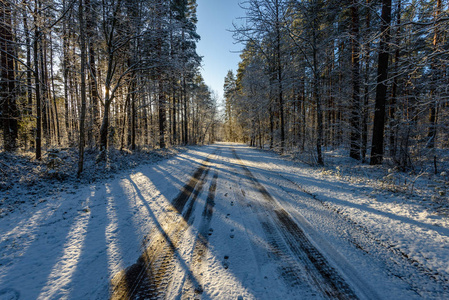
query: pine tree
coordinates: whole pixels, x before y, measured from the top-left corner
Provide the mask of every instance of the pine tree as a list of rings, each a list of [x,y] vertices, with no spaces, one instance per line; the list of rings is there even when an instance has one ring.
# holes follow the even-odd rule
[[[236,80],[233,71],[229,70],[224,80],[224,88],[225,110],[225,127],[226,139],[230,141],[236,142],[235,126],[234,121],[234,105],[236,89]]]

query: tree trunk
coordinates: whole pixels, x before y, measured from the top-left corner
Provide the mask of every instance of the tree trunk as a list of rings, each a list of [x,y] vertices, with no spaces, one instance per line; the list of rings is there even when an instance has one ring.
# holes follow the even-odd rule
[[[130,115],[131,117],[130,107],[131,95],[130,88],[128,88],[128,93],[127,93],[125,102],[122,109],[121,110],[123,115],[122,116],[122,122],[121,120],[122,127],[120,141],[120,151],[122,151],[125,146],[125,140],[127,124],[128,122],[128,131],[127,142],[128,148],[131,144],[131,135],[130,131],[132,126],[131,125],[131,120]],[[117,117],[120,118],[120,116]]]
[[[143,110],[143,131],[144,135],[143,142],[144,146],[148,146],[149,144],[149,135],[148,116],[148,110],[147,105],[149,105],[147,102],[147,96],[145,95],[143,95],[143,104],[142,102]]]
[[[42,116],[43,134],[47,148],[51,143],[50,122],[49,107],[49,92],[48,85],[47,60],[46,58],[47,54],[47,45],[45,32],[41,31],[40,48],[40,70],[41,74],[40,78],[41,82],[41,87],[42,109]]]
[[[41,104],[40,80],[39,71],[39,46],[40,32],[39,21],[37,20],[38,16],[38,5],[39,7],[38,1],[35,1],[35,16],[34,25],[35,27],[34,34],[33,52],[34,56],[34,67],[35,89],[36,113],[36,135],[35,140],[36,152],[35,152],[37,161],[42,159],[42,124],[41,115],[42,117]]]
[[[397,17],[396,26],[397,28],[395,41],[396,40],[395,46],[396,48],[394,57],[393,74],[393,78],[391,92],[391,98],[389,108],[389,151],[392,158],[396,158],[396,137],[397,133],[396,126],[397,123],[395,119],[396,117],[396,112],[398,88],[398,82],[399,72],[398,68],[400,52],[399,45],[399,39],[401,24],[401,0],[399,0],[397,6],[396,19]]]
[[[184,116],[184,120],[183,125],[184,129],[183,142],[184,145],[187,145],[189,141],[188,138],[188,119],[187,100],[186,81],[184,76],[183,81],[183,89],[182,87],[183,92]]]
[[[432,70],[431,97],[432,97],[430,105],[429,124],[428,135],[427,133],[428,141],[426,147],[431,149],[435,147],[436,132],[438,104],[437,98],[436,87],[438,85],[440,78],[440,67],[437,61],[437,57],[433,57]],[[435,19],[433,43],[433,47],[434,55],[440,51],[439,48],[442,41],[441,34],[437,22],[441,13],[442,7],[442,0],[437,0],[437,5],[435,13]]]
[[[173,90],[172,113],[172,128],[173,142],[176,146],[178,144],[177,129],[177,112],[176,108],[177,104],[177,97],[178,95],[175,88]]]
[[[269,120],[270,126],[270,140],[269,149],[272,149],[274,145],[274,119],[272,105],[271,96],[268,105]]]
[[[276,23],[275,28],[276,26],[276,56],[278,88],[278,93],[279,109],[280,119],[281,141],[281,153],[285,152],[284,151],[285,143],[285,124],[284,115],[283,84],[282,79],[283,73],[282,75],[281,46],[281,34],[280,30],[281,22],[279,14],[279,4],[278,0],[276,0],[275,3]]]
[[[387,86],[386,82],[388,78],[389,56],[390,25],[391,21],[391,0],[382,0],[381,29],[380,46],[378,60],[377,81],[376,92],[375,111],[373,131],[372,147],[370,165],[377,165],[382,163],[384,152],[384,139],[385,117],[386,112],[385,108],[387,97]]]
[[[362,113],[362,143],[361,156],[363,161],[365,162],[367,152],[368,144],[368,129],[369,107],[368,109],[369,101],[369,87],[368,82],[369,84],[370,64],[370,51],[371,43],[367,42],[365,46],[366,49],[364,53],[365,57],[364,61],[365,65],[364,70],[364,82],[365,86],[364,91],[364,97]],[[366,22],[366,28],[370,28],[371,15],[369,10],[366,14],[365,24]],[[370,8],[370,0],[366,0],[366,7]]]
[[[85,7],[87,12],[86,19],[86,30],[88,50],[89,60],[89,71],[88,73],[89,77],[89,81],[90,97],[92,121],[91,128],[93,139],[95,144],[98,145],[99,140],[100,118],[100,98],[97,83],[96,54],[95,50],[94,35],[95,20],[94,19],[94,10],[90,0],[85,0]]]
[[[106,152],[108,149],[108,141],[109,121],[109,117],[112,100],[114,95],[111,95],[111,83],[114,71],[115,70],[114,65],[114,53],[112,50],[112,41],[110,41],[108,47],[108,64],[106,77],[105,84],[105,96],[103,108],[103,116],[102,123],[100,129],[100,152],[104,152],[103,153],[101,158],[106,159]]]
[[[68,31],[65,21],[63,24],[63,55],[62,68],[63,74],[64,96],[65,120],[65,128],[67,136],[67,143],[71,144],[72,137],[72,133],[70,128],[69,96],[69,50]],[[65,0],[63,3],[63,8],[65,11]]]
[[[79,155],[77,177],[81,177],[80,176],[83,170],[84,158],[85,134],[86,103],[86,80],[85,76],[86,54],[86,45],[84,17],[84,9],[83,0],[79,0],[79,10],[80,36],[80,59],[81,57],[80,66],[80,76],[81,110],[80,122],[79,145]]]
[[[322,153],[323,129],[323,118],[322,113],[321,100],[319,94],[319,80],[318,67],[317,48],[316,26],[314,26],[313,33],[313,69],[314,67],[313,74],[313,97],[315,101],[316,107],[317,124],[316,126],[317,134],[316,145],[317,161],[318,165],[324,165]]]
[[[59,146],[61,146],[61,138],[60,129],[59,118],[57,102],[56,96],[55,85],[54,74],[53,63],[51,63],[50,66],[51,85],[52,97],[52,105],[54,112],[54,120],[55,132],[57,144]],[[54,56],[54,51],[52,45],[52,39],[50,34],[50,42],[51,46],[50,51],[50,61],[53,62]]]
[[[360,65],[359,58],[360,54],[359,41],[359,21],[358,2],[355,0],[353,0],[351,9],[352,23],[351,21],[352,31],[351,41],[352,51],[352,98],[352,104],[350,124],[351,124],[350,147],[350,157],[357,160],[361,160],[360,147],[360,135],[361,131],[360,124],[361,126],[360,113]]]
[[[132,91],[133,91],[131,95],[131,141],[131,150],[136,150],[136,125],[137,127],[136,120],[136,101],[135,80],[134,78],[132,85]]]
[[[25,10],[23,13],[23,23],[25,36],[26,52],[26,62],[29,67],[26,71],[27,98],[27,106],[25,110],[25,114],[32,117],[33,113],[33,98],[32,81],[31,60],[31,46],[32,48],[30,32],[28,26],[28,16]],[[27,145],[28,137],[29,133],[27,132],[25,138],[25,147],[27,150]],[[25,0],[24,3],[25,6]]]
[[[166,99],[165,88],[164,83],[162,78],[160,78],[159,81],[159,144],[160,148],[165,148],[166,146],[165,141],[166,111]]]
[[[106,91],[105,101],[104,105],[104,109],[101,127],[100,130],[100,151],[102,152],[106,152],[108,148],[108,139],[109,119],[110,107],[111,101],[109,101],[109,93],[110,92]]]

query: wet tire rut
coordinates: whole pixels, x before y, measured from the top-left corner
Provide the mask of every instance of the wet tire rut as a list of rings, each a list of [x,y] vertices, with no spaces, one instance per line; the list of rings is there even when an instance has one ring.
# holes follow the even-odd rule
[[[172,210],[168,212],[166,218],[156,225],[157,231],[150,234],[149,244],[135,264],[116,275],[111,281],[111,299],[164,299],[171,283],[176,261],[179,257],[178,247],[182,241],[182,237],[187,229],[193,222],[192,214],[197,197],[201,192],[206,181],[210,168],[211,157],[217,155],[216,151],[206,158],[192,176],[188,183],[183,187],[178,195],[172,202]],[[203,215],[202,225],[194,248],[194,259],[201,261],[207,249],[208,235],[204,233],[209,230],[209,225],[213,214],[214,196],[218,174],[215,171]],[[188,282],[193,286],[196,293],[202,293],[201,285],[196,280],[191,270],[187,275]]]
[[[271,253],[279,263],[280,267],[280,274],[286,283],[292,286],[303,284],[304,279],[308,281],[313,286],[326,298],[339,299],[358,299],[355,293],[342,277],[329,263],[307,237],[303,231],[285,210],[276,201],[268,192],[264,186],[257,180],[247,166],[245,166],[233,148],[233,154],[253,188],[261,195],[263,200],[251,206],[254,212],[259,216],[259,220],[264,231],[267,237],[267,241],[271,248]]]

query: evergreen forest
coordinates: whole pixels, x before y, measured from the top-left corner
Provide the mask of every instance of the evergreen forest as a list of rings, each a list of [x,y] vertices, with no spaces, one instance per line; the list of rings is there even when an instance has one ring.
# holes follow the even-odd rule
[[[229,71],[225,79],[225,139],[232,141],[245,141],[253,146],[274,148],[282,152],[291,150],[295,153],[307,154],[311,163],[324,165],[324,149],[344,149],[349,157],[375,165],[381,164],[385,158],[401,170],[414,169],[417,160],[427,159],[439,161],[438,149],[447,149],[449,145],[448,58],[448,40],[449,24],[447,3],[441,0],[419,1],[397,0],[300,1],[282,0],[248,0],[241,3],[247,14],[234,24],[234,38],[245,45],[237,72]]]
[[[78,176],[83,170],[83,158],[85,149],[97,152],[97,164],[107,160],[108,149],[130,150],[161,149],[171,145],[208,143],[214,140],[216,113],[215,97],[205,83],[200,73],[201,58],[196,51],[196,43],[200,38],[196,31],[196,0],[150,0],[142,1],[120,0],[44,0],[28,1],[2,0],[0,10],[1,59],[0,112],[2,136],[2,149],[8,153],[20,150],[33,152],[36,160],[40,160],[49,153],[68,148],[78,151]]]
[[[238,70],[229,72],[224,80],[224,102],[221,110],[216,96],[201,76],[201,57],[195,49],[200,37],[196,31],[196,0],[32,0],[2,0],[0,10],[1,75],[0,82],[0,112],[1,148],[4,153],[31,152],[38,161],[56,149],[76,149],[78,160],[77,175],[82,174],[85,150],[96,152],[96,163],[107,161],[109,149],[141,151],[191,144],[205,144],[220,140],[240,142],[305,156],[313,164],[324,165],[326,149],[344,149],[351,158],[374,165],[380,164],[386,159],[402,170],[413,169],[416,161],[423,158],[433,160],[436,172],[441,150],[449,148],[448,55],[448,5],[442,0],[349,0],[345,1],[301,0],[246,0],[239,3],[246,13],[234,23],[232,30],[236,42],[244,45]]]

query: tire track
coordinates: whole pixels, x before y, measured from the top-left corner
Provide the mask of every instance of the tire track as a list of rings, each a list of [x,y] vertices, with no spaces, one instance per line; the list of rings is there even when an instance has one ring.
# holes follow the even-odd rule
[[[424,267],[418,262],[410,257],[399,248],[393,246],[389,243],[380,239],[375,237],[366,227],[356,222],[333,205],[320,199],[318,195],[312,193],[296,182],[270,167],[267,167],[280,178],[319,203],[328,211],[334,213],[351,227],[354,232],[348,237],[348,241],[360,250],[367,254],[372,255],[368,247],[377,247],[378,251],[387,252],[382,255],[382,259],[388,256],[388,262],[385,262],[385,267],[391,275],[401,280],[405,283],[409,285],[409,289],[421,297],[422,295],[421,287],[416,282],[422,282],[423,278],[418,278],[413,281],[408,277],[402,275],[405,268],[416,268],[420,275],[436,284],[441,285],[444,290],[449,290],[449,288],[445,283],[449,281],[436,277],[443,275],[437,274],[429,269]],[[349,270],[352,282],[357,283],[367,299],[372,299],[380,298],[376,293],[359,278],[357,273]],[[289,196],[291,192],[280,186]],[[348,266],[346,266],[346,271],[345,275],[348,275]],[[366,239],[372,242],[368,245]],[[416,271],[412,271],[413,274],[417,274]]]
[[[177,251],[178,247],[181,243],[181,239],[187,229],[193,222],[192,214],[197,197],[201,192],[206,181],[207,176],[210,169],[210,160],[213,155],[216,155],[216,151],[206,158],[192,176],[188,183],[183,187],[178,195],[172,202],[172,210],[168,211],[167,215],[160,224],[156,219],[156,230],[152,233],[149,244],[135,264],[116,275],[111,281],[111,299],[164,299],[171,283],[176,261],[183,262]],[[189,278],[195,286],[199,286],[193,275],[183,263]]]
[[[193,248],[193,252],[191,262],[192,273],[195,279],[197,277],[197,284],[189,277],[183,292],[182,299],[194,299],[203,294],[203,283],[200,279],[200,275],[203,268],[203,261],[206,256],[209,244],[209,238],[212,233],[211,230],[210,225],[214,211],[215,201],[215,193],[217,185],[218,173],[216,170],[212,179],[203,213],[202,214],[202,219]]]
[[[272,248],[272,252],[282,262],[280,271],[281,275],[286,282],[295,285],[303,281],[299,274],[303,272],[311,282],[310,283],[318,289],[324,297],[335,299],[359,299],[354,292],[341,276],[329,263],[326,259],[313,245],[302,230],[290,216],[276,201],[260,183],[254,176],[250,170],[244,165],[234,149],[232,149],[233,154],[237,160],[244,173],[254,188],[262,197],[264,201],[259,203],[252,208],[256,211],[265,210],[270,218],[263,217],[259,217],[263,229]],[[288,253],[293,253],[294,259],[288,259]],[[257,213],[258,217],[262,214]]]

